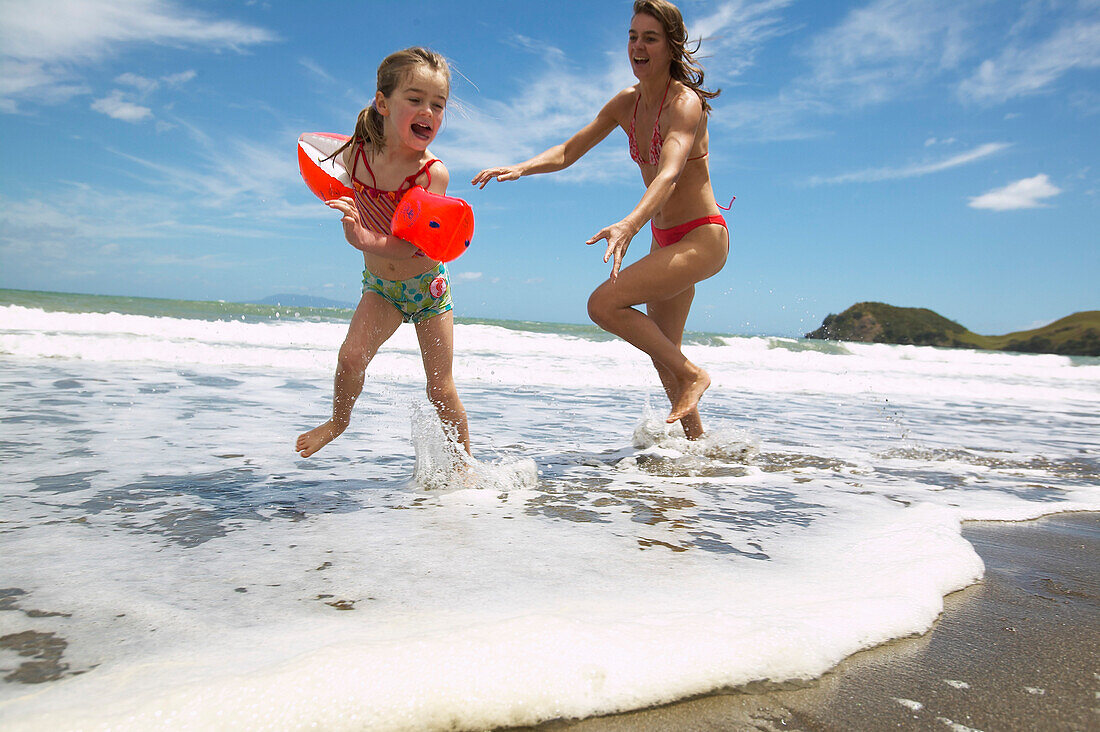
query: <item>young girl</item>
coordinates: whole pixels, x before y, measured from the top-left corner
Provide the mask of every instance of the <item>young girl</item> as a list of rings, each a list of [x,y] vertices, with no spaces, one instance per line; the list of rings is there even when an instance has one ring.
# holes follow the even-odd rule
[[[434,193],[445,194],[449,180],[447,168],[427,150],[441,126],[449,95],[450,73],[446,59],[431,50],[415,47],[389,55],[378,68],[376,99],[359,114],[353,137],[338,152],[353,181],[354,196],[325,202],[343,214],[341,220],[348,243],[364,252],[363,292],[340,350],[335,377],[332,419],[298,437],[295,449],[303,457],[309,457],[345,431],[364,382],[365,370],[377,351],[403,321],[415,324],[426,376],[428,397],[453,436],[470,452],[467,418],[452,377],[453,335],[452,301],[445,264],[427,258],[412,244],[391,235],[390,222],[399,200],[410,187],[419,185]]]
[[[688,360],[681,351],[682,334],[694,295],[694,285],[722,270],[729,250],[728,232],[713,195],[707,161],[709,141],[707,127],[708,101],[719,94],[702,88],[703,72],[686,46],[687,33],[680,11],[668,0],[636,0],[628,38],[628,58],[639,83],[620,92],[605,105],[594,120],[566,141],[520,164],[482,170],[472,181],[483,188],[491,180],[506,181],[567,168],[619,126],[627,133],[631,157],[638,164],[647,189],[639,202],[625,218],[601,230],[586,243],[608,240],[604,263],[614,258],[610,277],[591,294],[587,311],[597,325],[631,343],[651,357],[672,405],[667,422],[680,421],[687,437],[695,440],[704,433],[696,404],[711,382],[706,372]],[[620,271],[621,262],[632,239],[647,221],[651,222],[652,241],[649,254]],[[633,307],[645,303],[646,314]]]

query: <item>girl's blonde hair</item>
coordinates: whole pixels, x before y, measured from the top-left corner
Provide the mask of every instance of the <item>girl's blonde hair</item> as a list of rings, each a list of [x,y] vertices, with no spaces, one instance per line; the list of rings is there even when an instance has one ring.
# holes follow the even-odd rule
[[[429,49],[421,47],[411,47],[393,53],[386,57],[378,67],[376,78],[376,89],[386,97],[390,96],[412,68],[418,65],[423,65],[443,75],[449,88],[451,76],[449,64],[443,56]],[[328,157],[334,158],[350,146],[361,145],[370,149],[372,153],[379,153],[384,147],[384,119],[373,103],[359,112],[352,138]]]
[[[702,41],[697,41],[694,50],[687,49],[688,36],[681,12],[675,5],[667,0],[635,0],[633,7],[633,15],[646,14],[657,20],[663,27],[671,53],[670,74],[672,78],[690,88],[699,96],[705,113],[711,110],[708,100],[718,96],[722,90],[710,91],[703,88],[704,70],[695,59],[694,55],[699,49]]]

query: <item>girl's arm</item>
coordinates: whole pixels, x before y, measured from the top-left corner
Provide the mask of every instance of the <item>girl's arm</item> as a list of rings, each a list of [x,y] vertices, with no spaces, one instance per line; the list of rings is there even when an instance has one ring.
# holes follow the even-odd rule
[[[473,178],[472,183],[483,189],[491,180],[504,181],[515,180],[526,175],[555,172],[569,167],[609,134],[618,126],[617,113],[629,91],[624,90],[609,101],[601,110],[595,119],[563,143],[555,146],[524,162],[509,166],[499,166],[483,170]]]
[[[353,199],[348,196],[326,201],[326,205],[342,213],[341,221],[346,239],[353,247],[371,255],[392,259],[410,259],[419,250],[409,242],[390,235],[381,234],[368,229],[362,225],[358,209]]]
[[[343,214],[341,221],[344,227],[345,238],[354,247],[368,254],[385,258],[402,260],[412,258],[420,250],[413,244],[395,236],[382,234],[368,229],[362,225],[358,208],[350,197],[342,197],[325,203]],[[428,191],[445,196],[449,180],[449,173],[443,163],[439,162],[432,165],[432,176]]]
[[[632,239],[647,221],[657,214],[670,196],[682,172],[694,143],[696,132],[702,119],[703,112],[701,103],[695,94],[677,96],[670,106],[669,131],[663,145],[655,176],[648,186],[644,195],[632,211],[620,221],[603,229],[586,242],[591,245],[604,238],[608,243],[604,259],[605,263],[614,258],[610,278],[616,278],[627,249]]]

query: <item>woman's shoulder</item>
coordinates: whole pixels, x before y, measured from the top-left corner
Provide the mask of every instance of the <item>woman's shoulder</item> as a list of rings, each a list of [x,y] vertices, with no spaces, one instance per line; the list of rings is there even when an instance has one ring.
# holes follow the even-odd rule
[[[620,123],[631,115],[635,103],[640,93],[638,86],[634,85],[621,90],[612,97],[604,106],[603,111],[612,115]]]
[[[703,107],[702,100],[697,92],[689,86],[679,81],[674,81],[674,92],[670,94],[668,105],[675,108],[685,111],[702,111]]]
[[[607,103],[605,107],[619,112],[625,109],[631,110],[640,93],[640,89],[638,85],[634,85],[629,87],[624,88],[615,94]]]
[[[702,101],[698,93],[689,86],[677,81],[674,88],[674,92],[670,93],[666,107],[673,115],[683,117],[696,122],[703,116],[704,110]]]

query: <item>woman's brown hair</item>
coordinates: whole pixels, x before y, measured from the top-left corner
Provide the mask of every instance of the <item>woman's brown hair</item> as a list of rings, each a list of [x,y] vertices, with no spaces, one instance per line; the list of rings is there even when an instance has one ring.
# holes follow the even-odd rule
[[[718,96],[722,90],[709,91],[703,88],[704,71],[701,65],[695,60],[694,55],[699,49],[702,41],[696,41],[693,51],[686,48],[689,42],[686,27],[680,10],[672,3],[667,0],[635,0],[633,7],[633,15],[646,14],[657,20],[663,27],[671,54],[670,77],[689,87],[699,96],[704,112],[709,112],[711,108],[708,101]]]

